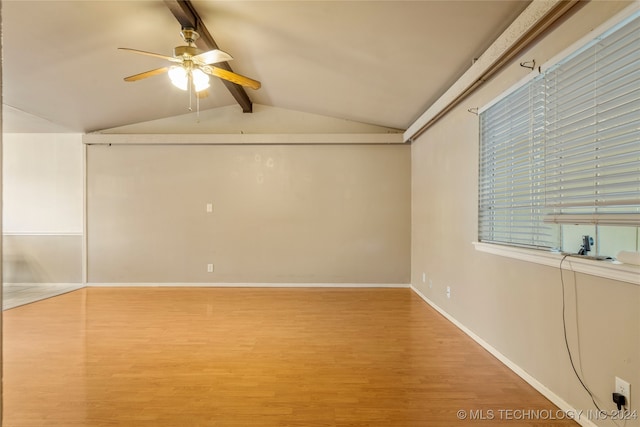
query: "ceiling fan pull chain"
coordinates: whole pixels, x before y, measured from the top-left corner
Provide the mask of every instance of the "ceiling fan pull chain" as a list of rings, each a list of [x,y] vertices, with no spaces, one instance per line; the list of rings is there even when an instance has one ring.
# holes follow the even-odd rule
[[[191,112],[193,111],[192,106],[192,99],[193,85],[191,73],[189,71],[188,76],[188,82],[189,102],[189,111]]]
[[[199,101],[200,97],[196,95],[196,108],[197,114],[196,119],[196,123],[198,123],[200,122],[199,109]]]

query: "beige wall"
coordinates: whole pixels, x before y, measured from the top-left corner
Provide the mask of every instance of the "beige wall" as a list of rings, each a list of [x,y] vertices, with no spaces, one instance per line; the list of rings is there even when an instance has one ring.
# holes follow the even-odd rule
[[[82,235],[78,234],[61,235],[57,234],[47,235],[3,235],[3,277],[5,283],[82,283]]]
[[[527,70],[514,63],[429,129],[412,146],[412,284],[429,299],[561,398],[578,409],[594,409],[589,398],[576,379],[570,366],[562,334],[562,298],[559,269],[475,251],[471,243],[477,239],[478,117],[466,111],[472,107],[481,107],[524,77]],[[569,340],[586,382],[594,392],[604,409],[614,409],[611,399],[615,376],[619,376],[634,384],[640,384],[640,287],[629,283],[619,282],[582,274],[565,273]],[[516,62],[534,59],[540,64],[545,62],[622,8],[624,4],[617,2],[590,2],[526,53],[516,58]],[[640,409],[640,393],[632,393],[632,409]],[[628,420],[626,427],[639,426],[640,420]],[[446,298],[446,286],[451,286],[451,299]],[[607,421],[597,425],[614,425]]]
[[[2,102],[0,102],[0,157],[2,157],[3,145],[4,144],[2,132],[3,127],[2,118],[3,109]],[[3,375],[2,341],[3,343],[2,334],[3,329],[2,320],[0,317],[0,375]],[[2,100],[2,47],[0,42],[0,101]],[[2,422],[3,417],[2,406],[2,395],[3,397],[2,381],[0,381],[0,425]],[[3,208],[3,197],[2,185],[0,185],[0,209],[1,211]],[[2,174],[2,163],[0,160],[0,184],[3,182]],[[3,229],[2,219],[0,217],[0,231],[4,230]],[[3,249],[0,244],[0,259],[3,255]],[[3,303],[3,297],[0,292],[0,303]],[[0,18],[0,34],[2,31],[2,24]],[[0,277],[2,277],[2,266],[0,266]],[[0,9],[2,6],[0,3]]]
[[[88,149],[88,282],[93,283],[362,283],[405,284],[409,282],[410,260],[410,148],[405,145],[146,145],[90,145]],[[206,213],[206,203],[213,203],[213,214]],[[214,273],[207,273],[207,263],[214,263]]]
[[[82,136],[78,134],[11,134],[4,134],[3,156],[3,195],[5,203],[3,211],[4,233],[82,233],[83,174],[82,169]]]
[[[3,280],[9,283],[82,283],[83,184],[83,149],[81,134],[3,134],[3,243],[5,248],[3,259]]]

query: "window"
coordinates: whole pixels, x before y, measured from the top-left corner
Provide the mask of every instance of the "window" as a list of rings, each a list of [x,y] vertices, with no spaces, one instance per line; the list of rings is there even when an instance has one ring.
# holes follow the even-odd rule
[[[544,161],[544,99],[542,87],[543,80],[539,78],[520,88],[480,115],[480,137],[481,145],[480,162],[479,229],[481,242],[503,243],[542,248],[556,248],[558,239],[557,227],[544,223]]]
[[[581,235],[588,234],[595,238],[595,254],[614,255],[620,250],[638,250],[640,218],[640,12],[635,14],[481,111],[480,122],[479,241],[545,249],[561,249],[573,253],[579,248]]]

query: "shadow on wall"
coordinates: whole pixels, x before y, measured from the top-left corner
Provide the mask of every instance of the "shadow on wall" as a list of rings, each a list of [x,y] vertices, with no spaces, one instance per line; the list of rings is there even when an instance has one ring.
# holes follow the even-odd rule
[[[35,258],[19,254],[3,255],[3,283],[48,283],[52,282],[51,278],[41,264]]]
[[[82,283],[82,234],[70,234],[66,235],[3,235],[3,283]]]

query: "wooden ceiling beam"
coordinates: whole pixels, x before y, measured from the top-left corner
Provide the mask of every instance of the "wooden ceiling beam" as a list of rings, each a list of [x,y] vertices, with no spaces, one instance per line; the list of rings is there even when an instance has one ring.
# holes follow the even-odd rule
[[[220,49],[200,18],[190,0],[163,0],[182,27],[192,27],[200,36],[196,42],[196,44],[200,49],[205,50]],[[248,113],[252,113],[252,102],[243,87],[229,81],[222,79],[222,81],[235,99],[242,108],[243,112]],[[218,68],[224,69],[231,72],[234,72],[226,61],[215,65]]]

